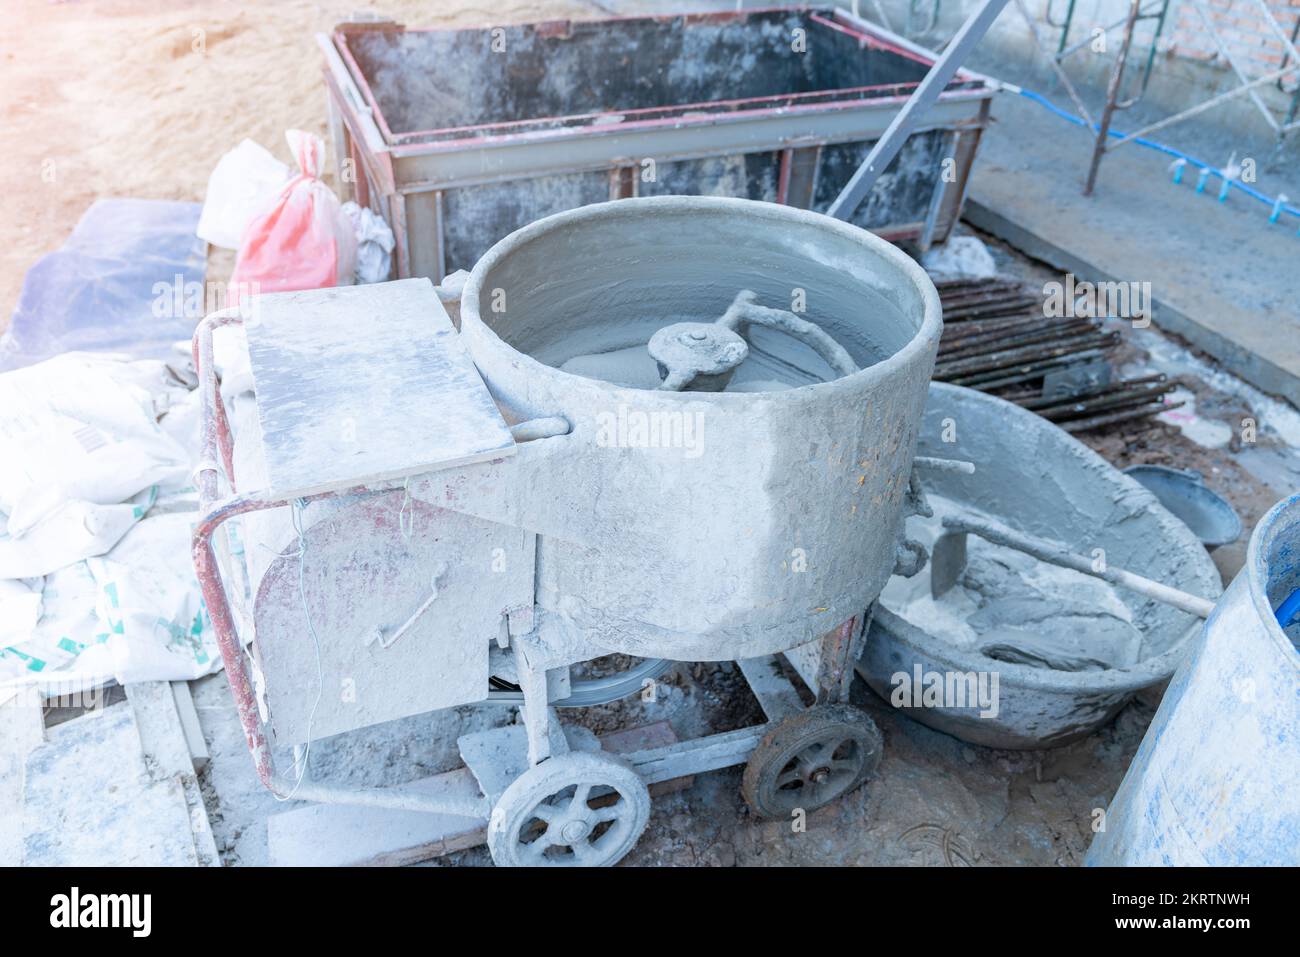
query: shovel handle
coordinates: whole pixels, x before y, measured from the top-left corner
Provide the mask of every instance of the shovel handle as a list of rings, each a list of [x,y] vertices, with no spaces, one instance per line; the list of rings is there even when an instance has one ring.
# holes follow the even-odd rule
[[[1207,618],[1215,605],[1211,601],[1122,569],[1109,567],[1099,570],[1094,567],[1092,561],[1071,551],[1059,543],[1014,531],[998,523],[958,516],[948,516],[943,519],[943,526],[950,530],[974,534],[990,542],[1024,552],[1042,561],[1071,569],[1129,589],[1152,599],[1172,606],[1203,619]]]

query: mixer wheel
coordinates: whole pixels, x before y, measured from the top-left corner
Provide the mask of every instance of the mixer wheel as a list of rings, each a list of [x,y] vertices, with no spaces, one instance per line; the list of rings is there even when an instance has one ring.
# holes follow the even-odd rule
[[[636,771],[620,759],[603,752],[573,752],[553,757],[527,770],[504,791],[492,811],[488,828],[488,847],[497,866],[607,866],[615,864],[632,849],[647,824],[650,813],[649,790]]]
[[[787,818],[798,809],[809,812],[826,805],[859,786],[878,766],[883,750],[883,739],[874,722],[861,710],[844,703],[815,706],[783,720],[765,735],[747,762],[742,781],[742,794],[755,813],[767,818]]]

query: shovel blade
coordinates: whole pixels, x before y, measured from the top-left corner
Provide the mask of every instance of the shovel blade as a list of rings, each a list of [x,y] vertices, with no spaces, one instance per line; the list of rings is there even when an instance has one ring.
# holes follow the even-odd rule
[[[953,587],[962,575],[967,562],[967,533],[963,531],[947,530],[940,535],[931,548],[930,562],[931,572],[931,593],[933,598],[939,598]]]

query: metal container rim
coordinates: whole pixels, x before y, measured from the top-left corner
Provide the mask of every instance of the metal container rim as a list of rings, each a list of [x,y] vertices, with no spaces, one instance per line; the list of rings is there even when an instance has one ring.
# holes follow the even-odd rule
[[[726,197],[664,196],[620,199],[578,207],[537,220],[499,240],[476,263],[460,297],[462,331],[467,322],[490,345],[508,351],[529,374],[606,389],[614,393],[643,394],[648,392],[682,401],[702,402],[743,407],[759,398],[774,402],[800,402],[811,396],[880,381],[917,360],[936,343],[942,329],[942,313],[937,289],[921,266],[894,245],[860,227],[812,211],[758,201]],[[830,230],[862,246],[894,267],[919,297],[922,307],[921,323],[904,346],[886,358],[848,376],[779,391],[739,393],[676,392],[636,389],[569,373],[543,363],[503,341],[480,317],[480,289],[487,275],[513,252],[555,231],[577,223],[608,218],[613,215],[629,217],[646,208],[688,212],[693,209],[730,210],[749,217]]]
[[[1244,571],[1252,605],[1270,639],[1278,645],[1284,657],[1296,670],[1300,672],[1300,652],[1280,626],[1267,593],[1269,564],[1268,551],[1284,527],[1300,526],[1300,493],[1295,493],[1277,503],[1260,519],[1249,540]]]

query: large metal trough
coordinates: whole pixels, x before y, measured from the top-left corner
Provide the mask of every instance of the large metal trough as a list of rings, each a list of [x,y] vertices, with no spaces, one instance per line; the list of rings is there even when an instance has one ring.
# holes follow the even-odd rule
[[[1211,600],[1223,591],[1217,570],[1196,536],[1146,489],[1054,425],[1004,400],[961,387],[932,382],[918,442],[918,454],[973,461],[976,474],[927,473],[925,488],[933,502],[942,497],[973,513],[988,516],[1016,530],[1065,543],[1081,555],[1102,555],[1111,567],[1128,569]],[[923,723],[979,745],[1015,749],[1059,746],[1083,736],[1112,718],[1138,691],[1170,678],[1202,623],[1191,615],[1132,592],[1115,592],[1128,609],[1142,642],[1136,660],[1122,667],[1063,670],[991,657],[902,615],[888,590],[882,596],[858,670],[872,688],[888,700],[894,693],[899,675],[986,676],[997,675],[997,700],[991,707],[972,701],[908,708],[907,713]],[[1060,596],[1063,615],[1040,622],[1043,632],[1078,633],[1090,610],[1067,586]],[[1078,586],[1096,582],[1079,575]]]
[[[440,278],[456,269],[470,269],[496,241],[536,219],[582,205],[633,196],[674,194],[732,196],[825,211],[933,62],[933,54],[835,8],[799,8],[541,23],[468,29],[408,29],[392,22],[341,24],[329,38],[321,34],[333,140],[343,189],[389,221],[397,238],[396,276]],[[850,221],[890,240],[910,240],[922,248],[944,240],[959,216],[967,179],[996,85],[975,73],[960,71]]]

